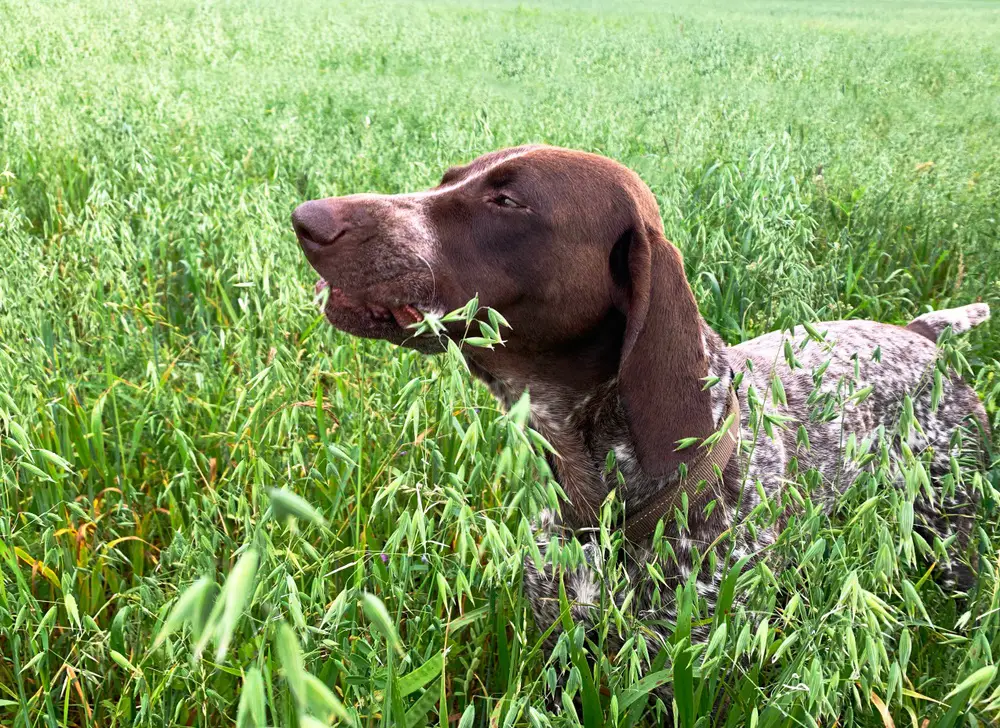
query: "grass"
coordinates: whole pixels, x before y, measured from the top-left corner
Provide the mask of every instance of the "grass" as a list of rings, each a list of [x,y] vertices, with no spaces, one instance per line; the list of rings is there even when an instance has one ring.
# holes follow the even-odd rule
[[[291,236],[288,213],[302,199],[364,190],[399,191],[431,185],[446,166],[505,145],[539,140],[608,154],[638,170],[660,199],[668,236],[680,246],[706,319],[732,343],[797,321],[859,317],[902,323],[923,310],[986,299],[1000,314],[1000,7],[991,2],[737,2],[484,4],[447,0],[413,3],[102,2],[0,0],[0,716],[10,726],[321,725],[339,719],[363,725],[658,725],[669,706],[650,694],[651,682],[673,682],[679,725],[986,725],[1000,716],[995,659],[1000,648],[1000,546],[994,500],[987,498],[974,536],[982,564],[979,584],[968,600],[949,599],[913,555],[900,498],[876,480],[855,484],[829,518],[801,491],[799,510],[770,558],[730,583],[746,601],[706,615],[688,593],[668,660],[637,636],[632,651],[607,656],[573,627],[547,662],[520,587],[521,560],[533,541],[526,519],[556,494],[520,411],[505,416],[452,356],[432,360],[331,332],[312,305],[312,277]],[[1000,423],[1000,325],[996,319],[960,349],[995,427]],[[692,620],[712,625],[708,644],[691,644],[685,633]],[[561,679],[577,699],[558,712],[552,686]],[[987,494],[1000,485],[997,467],[978,479]]]

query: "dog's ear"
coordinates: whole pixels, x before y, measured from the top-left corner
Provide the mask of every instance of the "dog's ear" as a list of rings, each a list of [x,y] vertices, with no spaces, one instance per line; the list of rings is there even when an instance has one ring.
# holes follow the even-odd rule
[[[618,387],[640,463],[649,476],[662,477],[674,472],[680,463],[692,460],[697,450],[695,445],[678,451],[678,441],[688,438],[704,439],[714,432],[710,394],[704,387],[707,370],[707,359],[696,301],[686,279],[680,252],[665,239],[661,231],[640,223],[625,233],[615,245],[611,255],[612,276],[622,293],[621,307],[627,319],[619,366]]]

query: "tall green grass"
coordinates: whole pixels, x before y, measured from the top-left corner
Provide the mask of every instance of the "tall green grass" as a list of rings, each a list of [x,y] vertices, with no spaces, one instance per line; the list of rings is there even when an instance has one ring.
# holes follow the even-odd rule
[[[898,497],[873,481],[856,485],[829,518],[801,492],[798,512],[769,560],[730,584],[746,603],[706,614],[688,592],[670,651],[609,654],[571,625],[549,661],[520,589],[521,558],[533,554],[529,516],[558,497],[521,409],[505,416],[452,355],[432,360],[332,332],[311,301],[313,278],[289,231],[288,214],[303,199],[363,190],[398,191],[431,185],[447,166],[500,146],[539,140],[605,153],[640,171],[661,202],[667,233],[681,248],[705,318],[732,343],[797,321],[859,316],[900,323],[925,310],[987,299],[1000,313],[1000,165],[1000,11],[992,2],[687,4],[490,3],[158,2],[0,2],[0,723],[13,726],[314,725],[342,719],[362,725],[658,725],[669,709],[649,689],[672,682],[680,725],[986,725],[1000,714],[995,662],[1000,643],[995,502],[987,498],[975,535],[982,577],[970,599],[951,600],[907,553]],[[971,334],[963,353],[995,428],[1000,422],[1000,323]],[[692,622],[712,625],[709,642],[695,645],[684,634]],[[995,467],[982,488],[1000,487]]]

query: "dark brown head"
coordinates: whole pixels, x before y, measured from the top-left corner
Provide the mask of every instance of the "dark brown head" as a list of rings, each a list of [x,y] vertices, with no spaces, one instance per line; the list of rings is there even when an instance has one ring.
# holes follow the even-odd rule
[[[665,240],[656,200],[635,173],[608,158],[547,146],[525,146],[498,151],[446,171],[439,185],[429,191],[402,195],[356,195],[305,202],[293,213],[293,225],[308,260],[331,289],[325,311],[333,326],[355,335],[386,340],[427,352],[440,351],[440,343],[430,336],[415,337],[408,326],[428,312],[442,313],[462,307],[472,297],[503,314],[513,329],[505,332],[506,345],[495,350],[465,349],[471,364],[482,377],[521,384],[551,384],[583,395],[615,377],[641,463],[651,475],[670,473],[687,454],[674,452],[675,442],[686,437],[704,437],[712,432],[711,403],[702,383],[708,368],[697,307],[684,275],[680,252]]]

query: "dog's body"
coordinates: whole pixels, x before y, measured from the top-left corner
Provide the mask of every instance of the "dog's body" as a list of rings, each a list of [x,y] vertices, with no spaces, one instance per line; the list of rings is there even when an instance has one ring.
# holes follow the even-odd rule
[[[670,541],[676,559],[658,558],[652,538],[626,545],[627,591],[635,589],[634,606],[642,623],[674,623],[673,591],[687,580],[694,566],[692,554],[704,556],[713,544],[718,558],[712,571],[701,563],[696,583],[697,592],[712,609],[726,565],[764,553],[777,537],[785,519],[771,520],[765,511],[756,522],[752,516],[761,504],[760,491],[777,504],[793,458],[799,473],[814,470],[821,478],[811,497],[832,509],[838,495],[858,477],[860,458],[845,460],[845,445],[852,434],[862,452],[876,452],[883,437],[895,459],[902,456],[897,427],[909,394],[917,424],[906,439],[910,450],[928,455],[930,476],[936,483],[949,472],[955,431],[967,427],[966,450],[978,449],[977,428],[986,424],[985,412],[973,389],[959,379],[944,377],[940,406],[931,408],[934,372],[938,354],[935,343],[910,329],[867,321],[835,321],[816,325],[823,338],[818,342],[802,329],[788,333],[774,332],[729,348],[703,323],[709,358],[709,376],[726,384],[734,373],[740,380],[742,459],[734,458],[731,468],[698,499],[689,500],[684,530],[665,512],[663,538]],[[623,497],[629,514],[638,514],[664,490],[676,487],[677,477],[648,477],[635,456],[623,409],[613,386],[596,399],[583,404],[544,398],[532,408],[535,426],[551,437],[562,428],[585,433],[591,469],[601,471],[607,451],[613,451],[625,482]],[[977,499],[959,482],[941,502],[918,497],[915,503],[915,529],[929,543],[956,537],[958,547],[966,545]],[[591,609],[600,603],[602,578],[601,553],[594,540],[581,537],[589,565],[566,575],[565,591],[578,621],[592,619]],[[526,563],[526,592],[531,596],[538,624],[544,629],[559,617],[559,582],[550,569],[539,571],[529,559]],[[770,437],[745,401],[750,390],[766,414],[786,420]],[[946,582],[968,588],[972,573],[959,561],[938,566]],[[969,310],[935,311],[937,333],[960,322]],[[647,573],[646,564],[656,560],[666,582],[656,587]],[[567,537],[554,518],[545,524],[546,539]],[[781,380],[786,403],[774,402],[772,377]],[[713,407],[717,426],[721,426],[724,399],[715,394]],[[783,342],[792,342],[796,368],[788,366]],[[718,538],[730,527],[737,543]],[[982,317],[986,306],[970,307],[974,318]],[[799,441],[799,425],[804,426],[809,446]],[[707,516],[703,507],[713,499],[716,503]],[[609,474],[607,488],[613,487],[615,474]],[[553,419],[553,412],[569,413]]]
[[[626,544],[634,608],[643,622],[673,621],[672,588],[687,579],[697,560],[713,549],[718,557],[699,564],[697,591],[712,607],[728,557],[757,556],[778,537],[784,519],[762,514],[761,495],[776,503],[793,466],[799,473],[814,469],[813,498],[830,507],[863,469],[875,466],[843,455],[849,441],[853,451],[881,448],[925,457],[931,477],[939,484],[948,481],[944,498],[917,496],[914,528],[930,541],[966,542],[976,500],[960,479],[949,478],[952,455],[980,449],[986,414],[973,389],[945,369],[935,388],[936,339],[946,329],[961,333],[989,317],[985,304],[926,314],[904,328],[867,321],[833,321],[783,335],[780,331],[728,348],[700,317],[676,249],[665,240],[655,198],[633,172],[605,158],[551,147],[520,147],[488,155],[447,173],[430,192],[396,196],[360,195],[304,203],[292,219],[306,256],[330,287],[325,313],[334,326],[357,335],[379,338],[433,353],[441,347],[433,337],[413,337],[409,327],[428,313],[459,308],[476,294],[482,304],[498,310],[513,326],[504,347],[466,352],[471,370],[507,405],[530,391],[532,424],[557,450],[552,469],[569,500],[542,528],[547,540],[573,533],[588,543],[587,563],[564,580],[575,618],[588,620],[602,593],[601,554],[591,538],[599,509],[613,489],[624,504],[626,523],[666,502],[663,536],[672,545],[673,558],[661,558],[650,531]],[[682,473],[701,456],[698,444],[725,427],[735,388],[742,442],[700,489],[687,489]],[[559,581],[550,570],[526,563],[525,588],[543,630],[559,617]],[[690,496],[683,527],[675,520],[671,498],[662,498],[683,487]],[[667,584],[654,585],[644,566],[655,559]],[[971,436],[956,446],[955,433],[971,425]],[[947,570],[946,578],[961,578],[968,569]],[[608,452],[615,453],[616,469],[606,469]]]

